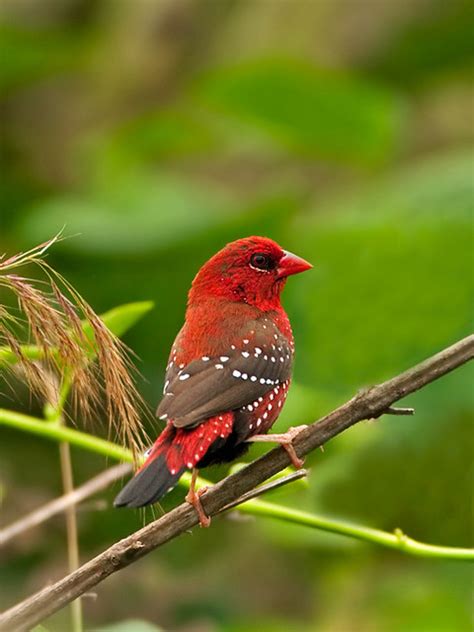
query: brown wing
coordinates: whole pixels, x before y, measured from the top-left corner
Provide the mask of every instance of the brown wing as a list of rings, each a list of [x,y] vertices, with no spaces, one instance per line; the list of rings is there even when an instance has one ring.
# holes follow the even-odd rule
[[[230,349],[228,353],[215,357],[202,357],[181,368],[172,366],[168,373],[164,396],[157,410],[157,415],[162,419],[171,420],[176,427],[193,426],[219,413],[240,408],[253,402],[274,387],[291,377],[292,352],[286,339],[278,331],[277,338],[272,337],[272,343],[264,345],[261,341],[263,337],[257,322],[252,330],[253,334],[244,339],[241,348]]]

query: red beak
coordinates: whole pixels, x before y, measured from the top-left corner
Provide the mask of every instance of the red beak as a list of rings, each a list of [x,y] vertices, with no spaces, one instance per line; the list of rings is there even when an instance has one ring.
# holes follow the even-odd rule
[[[278,273],[278,278],[282,278],[303,272],[312,268],[313,266],[308,262],[292,253],[287,251],[283,251],[284,253],[283,257],[280,259],[277,271]]]

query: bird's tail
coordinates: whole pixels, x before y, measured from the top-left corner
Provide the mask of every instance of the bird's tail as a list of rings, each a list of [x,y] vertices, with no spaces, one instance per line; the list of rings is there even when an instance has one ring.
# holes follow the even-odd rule
[[[114,503],[115,507],[141,507],[156,502],[170,490],[175,485],[186,469],[191,469],[202,463],[208,464],[213,461],[206,461],[206,456],[224,445],[226,440],[232,432],[234,417],[232,411],[208,419],[203,423],[193,428],[177,428],[170,422],[165,428],[156,441],[147,459],[141,468],[116,497]]]
[[[115,498],[114,507],[142,507],[156,502],[168,492],[177,482],[186,469],[184,465],[170,468],[170,458],[173,448],[174,430],[166,428],[155,443],[146,461],[137,473],[126,485]]]

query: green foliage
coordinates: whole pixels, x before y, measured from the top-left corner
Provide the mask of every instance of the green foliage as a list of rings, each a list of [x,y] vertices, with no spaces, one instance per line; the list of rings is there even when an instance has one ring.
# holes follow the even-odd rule
[[[143,301],[141,302],[131,303],[113,308],[105,313],[101,314],[100,318],[109,330],[118,337],[121,337],[149,312],[153,309],[154,305],[152,301]],[[89,323],[85,323],[83,327],[84,332],[88,337],[93,335],[92,329]]]
[[[431,15],[426,16],[410,25],[407,29],[400,31],[392,41],[388,41],[380,56],[373,62],[371,70],[383,77],[403,84],[407,83],[415,85],[421,81],[422,85],[443,73],[464,71],[470,72],[474,58],[474,47],[472,35],[474,27],[474,9],[470,0],[454,0],[449,3],[438,3]]]
[[[207,77],[198,88],[199,95],[206,103],[260,127],[280,144],[308,156],[318,156],[355,164],[374,163],[386,158],[392,153],[400,125],[402,112],[400,100],[388,91],[352,76],[330,73],[299,62],[289,62],[285,60],[250,64],[235,68],[226,68]]]
[[[319,362],[314,363],[308,354],[298,362],[307,383],[347,392],[354,383],[368,384],[387,375],[387,371],[399,370],[470,332],[472,288],[461,280],[472,263],[471,209],[474,192],[471,155],[462,153],[423,163],[352,196],[321,205],[302,216],[295,229],[303,253],[316,263],[313,281],[314,292],[301,291],[296,300],[301,318],[300,331],[307,344],[317,351]]]
[[[75,32],[66,33],[61,30],[48,29],[36,30],[15,28],[5,25],[0,25],[0,34],[2,62],[0,66],[0,88],[2,92],[17,89],[23,85],[43,77],[63,73],[80,64],[84,49],[84,39]]]
[[[25,235],[46,235],[62,221],[72,233],[85,232],[89,235],[87,240],[74,239],[69,246],[84,252],[106,254],[145,252],[165,247],[199,233],[205,232],[209,227],[225,223],[229,202],[221,192],[208,190],[170,175],[151,178],[146,175],[122,174],[116,186],[92,190],[90,195],[85,197],[65,196],[42,204],[31,212],[23,230]]]

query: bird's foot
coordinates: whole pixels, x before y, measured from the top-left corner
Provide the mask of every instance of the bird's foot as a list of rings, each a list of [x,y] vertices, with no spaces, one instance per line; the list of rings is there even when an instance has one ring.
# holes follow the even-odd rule
[[[195,468],[192,473],[192,476],[190,488],[185,498],[185,501],[192,505],[195,509],[198,515],[199,521],[201,527],[205,528],[209,527],[211,523],[211,519],[205,512],[201,502],[200,497],[207,492],[208,488],[207,486],[201,488],[197,490],[195,488],[195,484],[197,475],[197,471]]]
[[[186,496],[185,500],[194,507],[198,515],[199,519],[200,526],[204,528],[208,528],[211,523],[211,519],[205,512],[201,502],[200,497],[207,491],[208,487],[204,487],[197,490],[190,490]]]
[[[255,435],[246,440],[252,442],[273,442],[278,443],[285,449],[289,456],[293,465],[297,469],[301,469],[304,464],[304,460],[297,455],[293,445],[293,441],[298,434],[308,426],[306,425],[300,425],[289,429],[286,433],[278,434]]]

